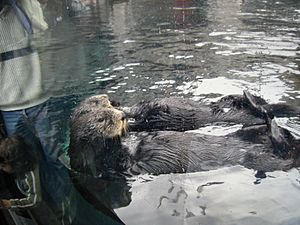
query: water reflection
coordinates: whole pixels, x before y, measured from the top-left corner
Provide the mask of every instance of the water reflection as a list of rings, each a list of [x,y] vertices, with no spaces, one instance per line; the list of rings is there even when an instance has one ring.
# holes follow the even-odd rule
[[[46,31],[47,26],[43,26],[42,32],[35,33],[35,24],[31,27],[26,17],[22,14],[15,2],[0,1],[1,31],[0,39],[1,53],[0,65],[1,71],[1,84],[3,93],[1,97],[1,117],[0,122],[5,124],[5,136],[1,137],[0,156],[1,184],[1,193],[0,208],[9,211],[10,224],[49,224],[53,225],[66,224],[120,224],[107,215],[95,209],[85,201],[73,186],[67,169],[63,164],[60,157],[64,155],[64,142],[68,139],[67,130],[67,122],[69,106],[66,100],[71,101],[72,96],[58,98],[56,90],[52,90],[53,86],[53,81],[58,82],[62,80],[60,76],[63,71],[70,72],[70,68],[65,67],[68,61],[74,56],[74,61],[81,64],[78,68],[78,74],[82,74],[81,65],[87,64],[84,49],[76,47],[76,42],[81,36],[72,36],[73,28],[70,21],[58,24],[61,20],[54,14],[55,23],[48,23],[57,26]],[[25,2],[36,11],[26,14],[30,16],[40,13],[38,22],[44,22],[41,8],[38,2],[32,7],[31,2]],[[72,31],[66,36],[60,34],[59,29],[71,29]],[[60,70],[60,65],[65,61],[64,70]],[[77,64],[75,62],[70,65],[74,69]],[[47,0],[42,3],[47,9]],[[65,74],[65,79],[70,77],[70,74]],[[9,179],[2,180],[7,175]],[[81,217],[89,215],[88,219]],[[72,77],[73,81],[79,78]],[[39,52],[41,56],[41,63],[39,57]],[[25,7],[24,1],[21,6]]]
[[[296,205],[291,209],[290,202],[292,198],[296,202],[300,201],[298,197],[299,187],[299,171],[295,169],[288,173],[276,172],[268,174],[266,179],[261,180],[260,184],[254,185],[255,179],[253,171],[240,167],[232,167],[209,172],[178,175],[163,175],[155,178],[150,182],[144,183],[141,177],[134,182],[132,188],[132,203],[126,208],[122,208],[117,210],[118,215],[123,218],[130,224],[140,224],[142,223],[151,224],[153,220],[157,224],[165,224],[167,220],[171,224],[211,224],[258,224],[295,224],[299,223],[299,210]],[[285,191],[288,184],[290,192]]]
[[[299,15],[296,1],[286,5],[269,1],[264,3],[243,1],[167,1],[163,3],[145,1],[139,2],[129,1],[110,3],[102,1],[90,5],[91,9],[73,18],[75,24],[70,23],[67,27],[75,27],[76,29],[61,29],[64,36],[70,34],[66,40],[75,40],[62,42],[62,50],[56,53],[61,63],[58,79],[62,84],[71,87],[64,91],[74,93],[75,86],[79,93],[83,90],[113,93],[127,102],[132,102],[141,95],[153,96],[160,95],[173,95],[178,92],[176,86],[182,86],[184,82],[192,82],[198,79],[209,79],[221,76],[230,79],[236,79],[253,84],[251,88],[269,100],[276,101],[283,99],[287,100],[290,95],[294,97],[299,95],[284,76],[288,73],[298,75],[297,61],[298,49],[299,44],[297,19]],[[132,63],[140,63],[133,69],[120,69],[105,75],[94,78],[94,72],[101,70],[113,70]],[[272,80],[278,80],[273,89],[278,93],[276,98],[265,92],[273,82]],[[70,50],[74,51],[71,57],[66,55],[63,46],[76,42],[76,49],[70,45]],[[172,85],[166,86],[159,86],[156,82],[165,82],[171,80],[176,82]],[[266,20],[267,16],[259,17],[257,15],[272,14],[277,20]],[[268,71],[268,79],[264,81],[262,75]],[[195,95],[193,91],[184,91],[185,95]],[[287,64],[282,58],[291,59]],[[82,61],[74,58],[81,55]],[[80,77],[80,82],[71,78]],[[210,93],[201,93],[206,98]],[[287,23],[279,22],[286,19]],[[61,85],[55,85],[58,90]],[[121,87],[118,83],[126,84]],[[68,24],[66,20],[61,22]],[[272,26],[267,25],[272,22]]]
[[[271,102],[287,101],[296,105],[300,105],[299,80],[299,17],[299,2],[290,0],[283,2],[273,0],[261,1],[215,1],[177,0],[155,1],[144,0],[138,1],[101,1],[92,2],[76,8],[70,19],[66,18],[53,28],[53,33],[49,47],[43,50],[44,56],[50,55],[43,60],[46,73],[57,82],[49,88],[57,96],[75,94],[73,101],[77,102],[86,96],[97,93],[106,93],[125,104],[132,104],[139,100],[172,95],[188,96],[201,101],[214,101],[227,94],[241,94],[243,89],[249,89]],[[300,202],[292,196],[298,196],[296,190],[298,175],[295,171],[285,174],[280,174],[278,179],[268,178],[260,185],[252,185],[255,179],[252,171],[239,168],[226,171],[218,171],[211,174],[194,174],[187,180],[181,176],[173,175],[157,178],[159,185],[151,182],[142,183],[134,182],[132,190],[132,201],[127,207],[117,210],[118,214],[131,224],[143,224],[153,220],[158,221],[171,221],[175,224],[182,224],[185,217],[190,225],[200,219],[205,224],[216,224],[226,221],[239,221],[240,225],[251,219],[252,224],[267,223],[281,224],[298,220],[297,211],[286,201]],[[274,210],[271,202],[280,197],[277,218],[272,219],[267,208]],[[291,195],[281,194],[287,187],[295,191]],[[211,181],[226,183],[210,186],[201,186]],[[292,183],[285,175],[294,176]],[[273,190],[273,197],[264,192]],[[202,194],[211,189],[209,197]],[[178,195],[177,206],[172,205]],[[262,188],[268,182],[274,185]],[[253,199],[251,193],[256,193],[258,197]],[[283,214],[285,207],[289,209],[287,214]],[[103,199],[100,193],[95,199]],[[195,192],[202,187],[203,193]],[[240,197],[232,196],[237,193],[241,193]],[[146,198],[156,196],[155,200]],[[218,192],[227,194],[220,194],[213,198]]]
[[[37,42],[44,76],[44,83],[55,99],[55,117],[63,118],[62,135],[66,136],[68,127],[67,122],[71,110],[80,99],[95,93],[107,93],[125,104],[132,104],[140,100],[173,95],[187,96],[202,101],[214,101],[227,94],[241,94],[243,89],[249,89],[271,102],[288,102],[300,106],[300,88],[299,83],[300,63],[299,59],[300,3],[296,0],[289,0],[284,2],[272,0],[259,1],[241,0],[143,0],[113,1],[99,0],[95,1],[56,1],[52,4],[43,2],[50,29],[43,39]],[[124,194],[121,187],[116,193],[124,198],[124,202],[111,201],[111,208],[125,207],[116,212],[130,224],[151,224],[154,216],[156,221],[169,221],[175,224],[182,224],[185,217],[188,224],[196,224],[201,219],[202,224],[217,224],[235,221],[242,225],[250,221],[262,224],[276,224],[299,223],[298,209],[293,206],[298,204],[299,174],[295,169],[288,173],[275,173],[276,180],[269,177],[259,185],[253,185],[254,174],[250,170],[232,168],[208,173],[198,173],[190,175],[172,175],[149,179],[155,181],[140,184],[139,180],[133,184],[132,197],[128,195],[128,186],[124,185]],[[102,201],[104,193],[108,192],[107,196],[113,196],[109,190],[100,191],[94,186],[90,192],[98,194],[95,198]],[[209,186],[202,186],[209,182],[225,182]],[[278,214],[274,215],[274,201],[278,202],[277,210]],[[91,210],[96,216],[94,222],[103,215]],[[93,208],[83,199],[88,209]],[[283,193],[288,188],[291,192]],[[235,193],[240,193],[238,199]]]

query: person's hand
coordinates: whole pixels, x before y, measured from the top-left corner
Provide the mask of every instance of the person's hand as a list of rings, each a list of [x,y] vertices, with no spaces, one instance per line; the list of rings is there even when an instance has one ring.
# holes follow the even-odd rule
[[[10,200],[6,200],[2,199],[4,200],[0,200],[0,208],[4,209],[8,209],[11,208],[11,204]]]

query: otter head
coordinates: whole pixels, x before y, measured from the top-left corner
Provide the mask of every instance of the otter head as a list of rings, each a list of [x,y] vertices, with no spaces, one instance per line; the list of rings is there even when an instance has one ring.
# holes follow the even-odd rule
[[[96,139],[111,139],[118,138],[126,133],[127,127],[128,126],[126,117],[124,112],[117,109],[113,107],[107,95],[95,95],[97,96],[92,96],[81,102],[79,106],[75,109],[71,117],[71,138],[78,141],[81,140],[85,140],[92,141]]]

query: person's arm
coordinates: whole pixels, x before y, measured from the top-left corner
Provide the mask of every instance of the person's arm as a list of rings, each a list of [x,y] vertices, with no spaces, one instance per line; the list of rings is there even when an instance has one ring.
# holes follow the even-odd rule
[[[40,182],[39,175],[39,171],[38,167],[33,171],[28,172],[26,179],[26,181],[28,184],[29,188],[26,193],[26,197],[25,198],[17,199],[10,199],[10,207],[11,209],[18,208],[26,208],[35,206],[36,204],[40,202],[42,197],[41,192]]]

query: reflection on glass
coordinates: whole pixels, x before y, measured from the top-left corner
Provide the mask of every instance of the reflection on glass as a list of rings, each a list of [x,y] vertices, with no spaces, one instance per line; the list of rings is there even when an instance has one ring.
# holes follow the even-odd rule
[[[0,177],[1,199],[22,199],[26,194],[24,187],[18,188],[25,180],[30,178],[31,171],[40,182],[42,197],[38,208],[1,210],[0,221],[2,225],[2,217],[12,217],[16,224],[32,222],[32,218],[39,224],[98,224],[121,224],[123,220],[127,224],[163,224],[168,221],[173,224],[191,223],[200,221],[211,225],[231,221],[237,222],[238,218],[247,218],[261,224],[299,223],[299,210],[292,205],[298,205],[297,191],[299,175],[296,169],[286,173],[275,172],[256,182],[262,184],[253,186],[253,171],[239,168],[183,175],[172,174],[160,177],[135,177],[130,180],[107,180],[91,177],[70,171],[69,158],[66,153],[69,146],[69,116],[78,103],[88,96],[105,93],[125,105],[133,105],[139,101],[169,96],[191,97],[202,104],[219,100],[226,95],[241,94],[243,90],[248,89],[272,103],[285,102],[295,106],[300,105],[299,76],[299,36],[300,6],[297,0],[282,1],[202,0],[120,0],[116,1],[102,0],[30,0],[0,0],[0,109],[5,131],[4,140],[17,139],[29,152],[22,162],[33,154],[37,159],[35,167],[18,175],[10,173],[11,166],[1,164],[2,171]],[[297,118],[290,118],[295,135],[289,138],[297,144]],[[275,124],[273,128],[283,135],[287,126]],[[21,11],[20,6],[27,14],[31,23],[31,29]],[[37,211],[43,211],[52,216],[45,220]],[[225,182],[219,185],[201,186],[210,182]],[[237,199],[230,189],[244,194]],[[267,209],[279,215],[271,219]],[[238,224],[245,224],[247,219],[239,219]],[[273,193],[265,199],[267,189]],[[276,200],[278,204],[276,209],[271,203]],[[235,213],[228,215],[222,209]],[[252,192],[262,197],[257,199]],[[228,177],[222,181],[221,175]],[[226,202],[234,202],[235,207]],[[213,181],[210,177],[219,178]],[[281,142],[281,136],[276,140]],[[289,188],[289,193],[283,192]]]

